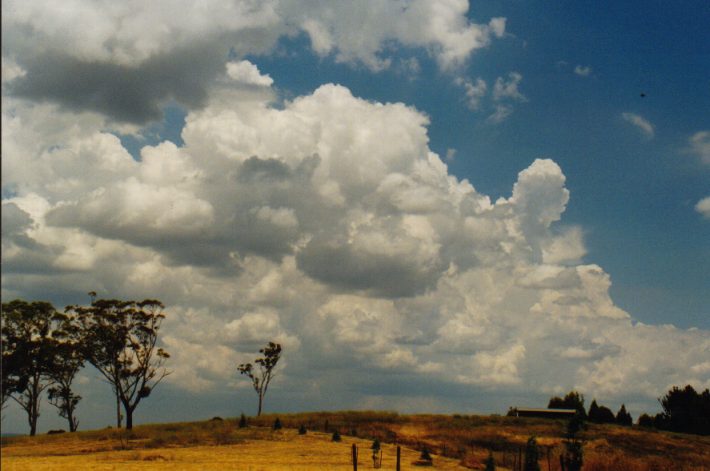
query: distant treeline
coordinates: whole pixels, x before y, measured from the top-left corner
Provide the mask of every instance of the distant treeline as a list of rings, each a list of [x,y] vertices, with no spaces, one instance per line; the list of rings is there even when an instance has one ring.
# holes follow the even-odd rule
[[[710,390],[706,389],[699,394],[690,384],[682,388],[674,386],[659,401],[663,410],[654,416],[645,413],[639,416],[637,423],[640,427],[655,428],[661,430],[702,435],[710,435]],[[584,407],[584,396],[576,391],[572,391],[563,397],[552,397],[548,404],[548,408],[557,409],[574,409],[586,420],[593,423],[613,423],[627,426],[631,426],[633,422],[631,415],[627,412],[624,403],[615,415],[609,408],[602,405],[598,405],[596,399],[592,402],[587,412]]]

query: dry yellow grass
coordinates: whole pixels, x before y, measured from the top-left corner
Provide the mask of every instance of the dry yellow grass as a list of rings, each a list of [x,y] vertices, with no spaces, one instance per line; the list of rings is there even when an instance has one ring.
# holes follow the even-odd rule
[[[199,469],[284,470],[351,469],[350,446],[356,442],[360,448],[359,470],[372,469],[370,448],[373,438],[379,438],[384,450],[383,469],[394,469],[395,443],[402,445],[402,469],[417,469],[410,464],[418,458],[420,449],[428,449],[435,457],[435,469],[483,469],[486,457],[492,452],[499,471],[510,469],[519,462],[527,439],[535,435],[541,448],[541,466],[543,470],[559,471],[559,462],[565,425],[563,421],[492,416],[400,415],[391,412],[347,411],[279,415],[284,430],[270,430],[276,415],[267,415],[251,419],[249,428],[238,428],[236,419],[136,426],[132,432],[109,429],[48,436],[2,438],[2,470],[63,470],[148,469],[195,470]],[[654,471],[682,469],[686,471],[710,471],[710,437],[676,434],[629,427],[591,424],[581,435],[584,442],[585,471]],[[338,429],[344,440],[333,444],[330,433]],[[303,424],[309,430],[306,436],[298,435],[297,428]]]
[[[111,440],[58,440],[53,443],[20,443],[5,446],[2,451],[2,470],[7,471],[36,470],[40,471],[139,470],[247,470],[251,471],[270,470],[280,471],[285,470],[303,471],[312,470],[352,470],[351,447],[354,442],[359,448],[359,469],[372,469],[370,441],[345,436],[340,443],[332,442],[329,434],[311,432],[299,436],[295,430],[285,430],[271,434],[271,439],[247,440],[237,444],[208,446],[178,447],[105,451],[109,447],[120,446],[120,442]],[[463,470],[456,460],[434,456],[434,466],[426,469],[451,470]],[[383,444],[383,469],[394,469],[397,448],[393,445]],[[419,452],[408,448],[402,448],[402,470],[418,469],[410,464],[419,457]]]

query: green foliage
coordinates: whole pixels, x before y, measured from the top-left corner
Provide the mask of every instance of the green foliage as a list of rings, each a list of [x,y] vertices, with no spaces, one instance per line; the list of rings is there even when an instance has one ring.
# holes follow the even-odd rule
[[[164,318],[164,306],[159,300],[147,299],[142,301],[106,299],[93,300],[90,306],[68,306],[64,312],[80,319],[83,336],[83,350],[86,360],[98,370],[110,384],[125,410],[127,428],[131,430],[133,413],[140,401],[149,396],[151,392],[169,372],[164,366],[170,354],[157,346],[158,333]]]
[[[539,451],[535,437],[530,437],[527,442],[525,450],[524,466],[523,469],[525,471],[540,471],[539,462]]]
[[[54,346],[52,354],[52,365],[48,377],[54,384],[47,390],[49,402],[57,408],[60,416],[66,418],[69,424],[70,433],[77,430],[79,421],[75,414],[76,407],[81,399],[72,389],[73,380],[80,369],[85,365],[85,355],[83,344],[84,338],[80,323],[76,316],[72,314],[56,314],[55,319],[58,324],[52,335],[54,342]]]
[[[282,351],[281,345],[270,341],[267,346],[258,351],[264,356],[256,359],[254,364],[250,363],[240,364],[237,369],[240,374],[248,377],[252,382],[253,387],[258,395],[258,405],[257,416],[261,416],[263,401],[271,381],[275,375],[274,370],[280,358]]]
[[[30,435],[35,435],[39,414],[41,393],[52,383],[49,377],[52,370],[56,343],[52,336],[57,326],[57,310],[48,302],[28,302],[18,299],[7,303],[2,303],[2,344],[3,372],[2,376],[3,402],[10,396],[27,412]]]

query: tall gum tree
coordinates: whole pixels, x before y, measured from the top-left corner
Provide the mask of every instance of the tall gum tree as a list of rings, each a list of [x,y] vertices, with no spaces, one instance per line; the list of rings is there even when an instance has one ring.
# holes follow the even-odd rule
[[[139,403],[149,396],[162,379],[170,373],[164,366],[170,355],[157,345],[159,331],[164,317],[164,306],[159,300],[147,299],[142,301],[106,299],[92,300],[91,306],[67,306],[67,313],[76,313],[81,322],[85,345],[85,359],[96,368],[110,384],[125,412],[126,428],[131,429],[133,425],[133,414]]]
[[[40,415],[41,394],[50,384],[49,374],[51,369],[54,342],[52,338],[53,325],[56,319],[57,312],[51,304],[46,302],[29,302],[19,299],[6,303],[2,303],[2,343],[3,367],[7,366],[11,370],[3,373],[3,390],[7,387],[13,400],[15,400],[27,414],[31,437],[36,434],[38,419]]]

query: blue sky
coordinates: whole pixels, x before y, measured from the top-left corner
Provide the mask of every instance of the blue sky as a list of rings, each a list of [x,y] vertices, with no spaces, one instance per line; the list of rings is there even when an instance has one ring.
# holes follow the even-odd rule
[[[137,422],[236,414],[251,407],[253,392],[232,371],[269,339],[283,342],[287,355],[268,410],[384,408],[406,411],[502,412],[511,404],[534,405],[574,388],[616,409],[623,401],[633,413],[657,410],[656,398],[675,383],[709,388],[710,224],[710,12],[705,2],[560,3],[527,1],[477,1],[321,2],[315,1],[219,2],[200,12],[165,1],[147,5],[132,1],[110,11],[89,0],[65,7],[48,2],[3,2],[3,298],[46,299],[58,306],[85,302],[90,289],[105,297],[158,297],[168,306],[163,341],[173,356],[172,373],[151,410],[138,411]],[[85,426],[104,426],[111,408],[104,386],[88,368],[79,379]],[[19,410],[9,408],[3,427],[21,430],[24,423]],[[44,426],[59,425],[45,403]]]

